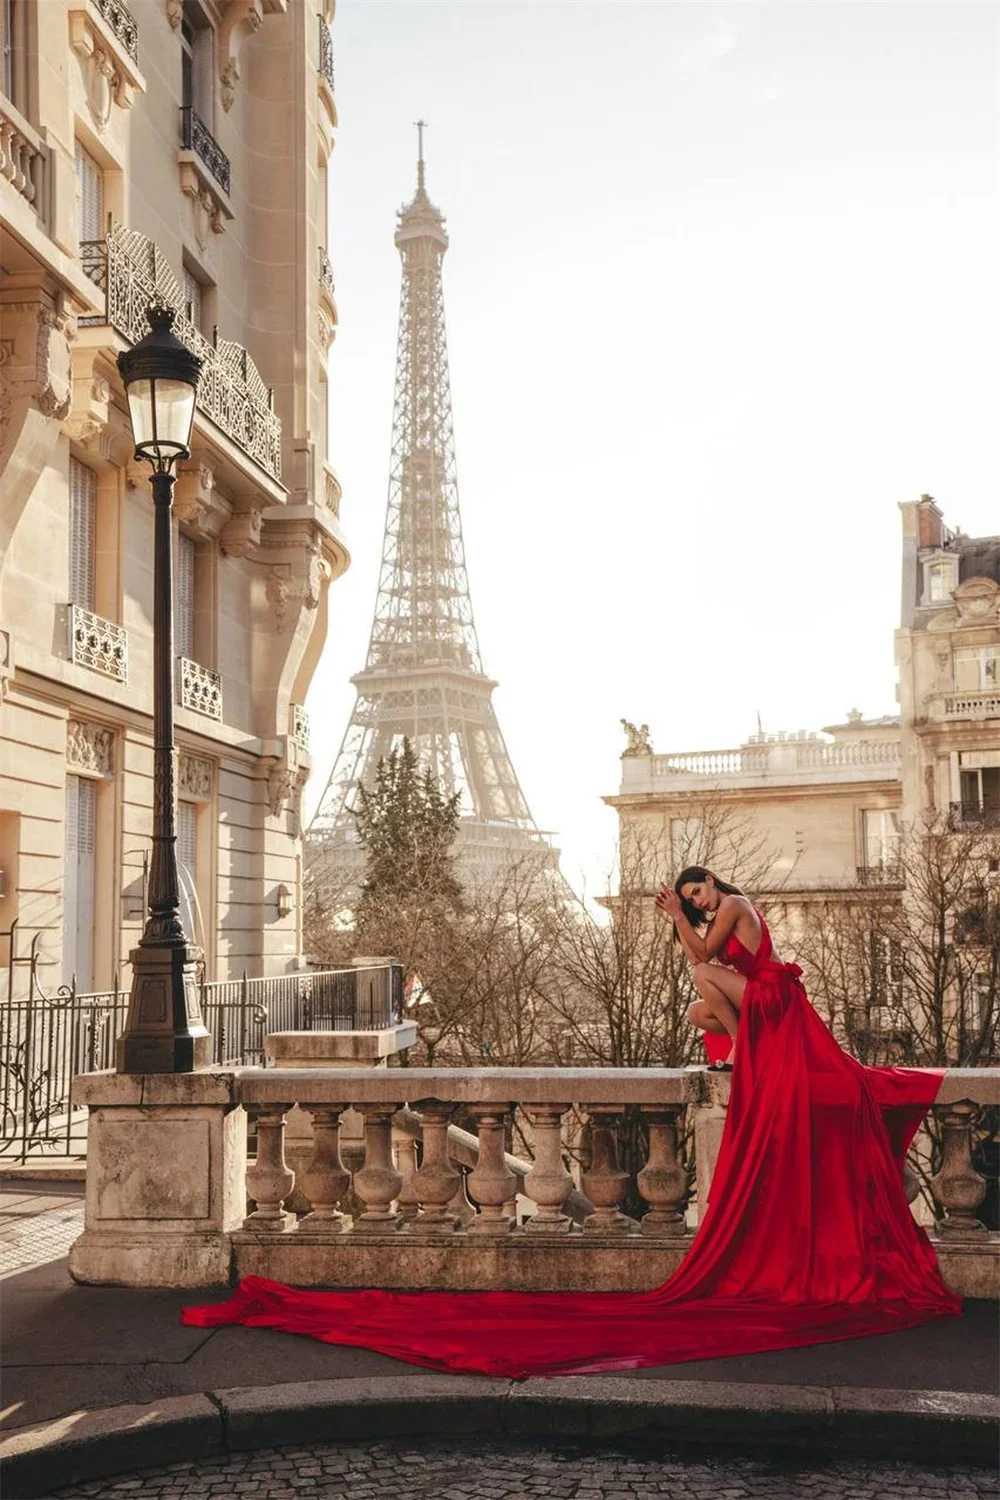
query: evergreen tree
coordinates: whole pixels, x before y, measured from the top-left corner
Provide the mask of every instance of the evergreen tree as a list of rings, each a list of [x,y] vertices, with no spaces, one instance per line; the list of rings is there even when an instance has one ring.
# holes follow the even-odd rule
[[[461,905],[461,887],[455,873],[452,849],[459,821],[459,793],[446,797],[430,771],[421,771],[415,750],[407,737],[400,746],[379,760],[372,788],[359,787],[355,823],[367,858],[359,917],[385,900],[406,904],[417,901],[457,910]]]

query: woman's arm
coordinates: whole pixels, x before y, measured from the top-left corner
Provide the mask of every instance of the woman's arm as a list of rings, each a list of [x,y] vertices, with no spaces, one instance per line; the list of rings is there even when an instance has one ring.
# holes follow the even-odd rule
[[[684,913],[680,897],[668,886],[663,886],[655,900],[656,906],[672,918],[683,950],[691,963],[709,962],[721,953],[747,902],[741,897],[730,895],[724,897],[706,935],[702,936],[691,924]]]

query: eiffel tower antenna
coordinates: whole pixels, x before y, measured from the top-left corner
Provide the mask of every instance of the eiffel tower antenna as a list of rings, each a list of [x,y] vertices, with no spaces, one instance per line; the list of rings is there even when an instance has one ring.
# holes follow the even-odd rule
[[[441,269],[449,242],[443,215],[426,194],[423,134],[427,123],[418,120],[417,190],[413,200],[398,213],[395,244],[403,260],[387,512],[375,612],[364,669],[352,678],[358,695],[334,768],[306,837],[306,857],[312,879],[344,886],[343,875],[361,870],[353,815],[358,785],[371,785],[379,761],[407,737],[446,795],[460,794],[461,819],[456,847],[459,876],[470,884],[487,880],[512,857],[530,855],[557,871],[558,854],[536,827],[509,757],[491,701],[495,683],[483,670],[467,576],[459,505]]]

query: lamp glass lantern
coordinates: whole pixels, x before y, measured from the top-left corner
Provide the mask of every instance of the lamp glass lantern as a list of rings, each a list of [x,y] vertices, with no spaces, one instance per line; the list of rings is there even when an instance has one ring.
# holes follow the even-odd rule
[[[119,355],[118,366],[126,391],[137,458],[147,460],[159,471],[169,470],[175,462],[190,456],[189,443],[194,414],[198,380],[202,361],[172,333],[175,310],[164,304],[153,304],[146,310],[151,331],[131,349]]]

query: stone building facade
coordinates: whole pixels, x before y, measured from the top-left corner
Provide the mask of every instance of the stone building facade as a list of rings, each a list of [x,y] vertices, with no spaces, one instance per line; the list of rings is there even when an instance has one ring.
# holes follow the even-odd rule
[[[1000,827],[1000,536],[971,538],[945,527],[943,515],[930,496],[902,504],[903,556],[901,624],[896,637],[903,752],[902,764],[903,814],[907,822],[914,825],[927,815],[947,815],[955,828]]]
[[[74,978],[82,991],[129,984],[128,954],[141,932],[151,824],[152,507],[146,466],[135,465],[116,355],[146,332],[144,310],[155,293],[177,309],[175,331],[204,358],[190,461],[182,466],[175,492],[175,650],[177,658],[178,832],[186,922],[205,952],[208,978],[285,971],[301,958],[299,797],[309,766],[305,696],[325,638],[327,590],[350,561],[339,523],[340,486],[328,460],[326,366],[337,318],[327,240],[327,188],[336,123],[330,0],[317,9],[297,0],[2,0],[4,76],[0,84],[0,380],[0,674],[3,696],[0,736],[0,932],[17,923],[20,955],[37,936],[48,989]]]
[[[713,819],[735,829],[741,849],[753,851],[754,886],[779,930],[794,941],[807,907],[855,899],[862,889],[896,884],[901,835],[929,813],[948,819],[954,829],[1000,825],[1000,536],[975,539],[948,530],[932,498],[902,504],[902,624],[896,635],[899,715],[865,720],[857,710],[822,732],[753,736],[738,748],[655,755],[646,734],[631,727],[618,794],[604,799],[619,811],[621,848],[643,847],[643,884],[652,890],[697,855],[699,828]]]

